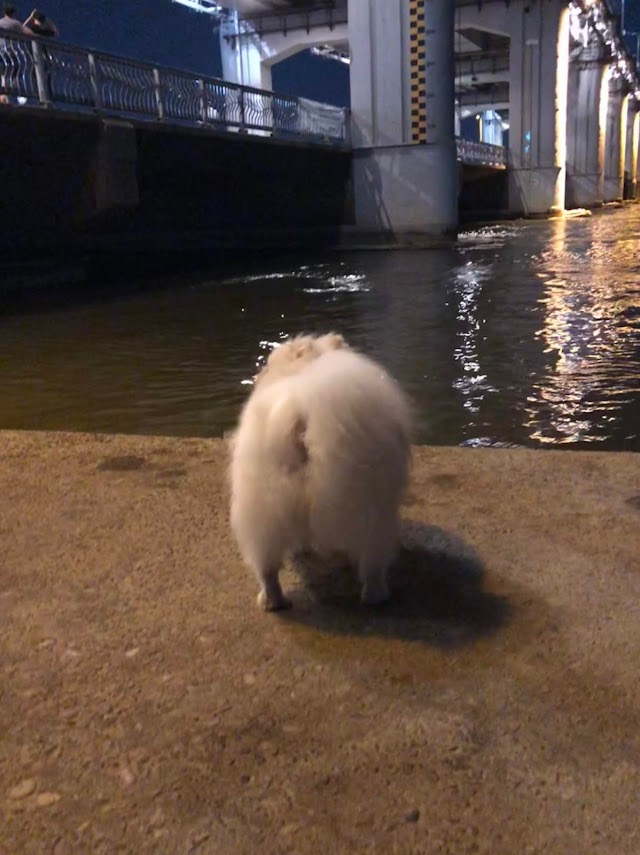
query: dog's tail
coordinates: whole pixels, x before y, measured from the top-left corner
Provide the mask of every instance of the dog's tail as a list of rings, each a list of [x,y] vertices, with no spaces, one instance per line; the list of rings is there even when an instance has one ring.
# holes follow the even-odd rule
[[[269,414],[265,432],[265,448],[269,456],[278,467],[290,472],[295,472],[305,467],[309,458],[306,442],[306,422],[301,409],[295,399],[287,398],[277,403]]]

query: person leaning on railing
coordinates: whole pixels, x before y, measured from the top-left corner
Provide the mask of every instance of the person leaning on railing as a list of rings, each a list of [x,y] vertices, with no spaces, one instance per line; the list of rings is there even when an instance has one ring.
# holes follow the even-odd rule
[[[12,88],[15,81],[15,70],[12,70],[13,63],[11,59],[10,53],[7,49],[7,42],[0,40],[0,68],[3,72],[0,76],[0,103],[9,104],[8,90]],[[16,18],[17,11],[15,5],[11,3],[3,3],[3,16],[0,20],[0,31],[4,31],[8,33],[22,35],[32,35],[31,31]]]
[[[57,27],[44,13],[35,8],[31,13],[29,17],[24,23],[24,27],[28,30],[30,35],[34,35],[44,37],[55,37],[59,35]]]
[[[58,36],[58,30],[55,24],[38,9],[34,9],[23,24],[16,17],[17,11],[14,3],[3,3],[3,16],[0,20],[0,29],[8,33],[31,37],[50,38]],[[9,91],[17,88],[17,76],[19,71],[14,60],[14,52],[10,42],[0,39],[0,83],[0,103],[10,104]],[[45,49],[43,52],[46,63],[49,58]],[[49,75],[47,72],[47,81],[50,85]],[[19,98],[18,103],[22,103]]]
[[[12,3],[3,3],[3,16],[0,20],[0,29],[17,34],[30,36],[35,35],[46,37],[54,37],[59,35],[58,30],[56,26],[44,13],[35,8],[23,24],[16,18],[17,12],[16,6]]]
[[[31,31],[26,26],[27,21],[23,25],[16,17],[17,11],[15,5],[12,3],[3,3],[3,16],[0,20],[0,29],[13,33],[24,35],[32,35]]]
[[[34,9],[28,19],[24,22],[24,26],[35,36],[46,41],[59,35],[58,30],[54,23],[48,18],[39,9]],[[48,95],[51,96],[52,88],[51,63],[51,55],[47,48],[43,46],[41,50],[46,84]]]

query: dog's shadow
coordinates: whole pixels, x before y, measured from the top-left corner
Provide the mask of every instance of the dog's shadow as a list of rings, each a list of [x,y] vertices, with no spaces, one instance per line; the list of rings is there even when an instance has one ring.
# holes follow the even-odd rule
[[[354,569],[310,554],[297,556],[291,564],[303,583],[293,594],[293,610],[280,613],[284,620],[307,625],[339,634],[394,637],[446,648],[460,646],[498,631],[508,620],[510,609],[507,599],[483,590],[485,567],[474,550],[460,538],[438,527],[404,520],[401,527],[401,548],[389,575],[392,597],[389,603],[374,608],[359,603],[359,584]]]

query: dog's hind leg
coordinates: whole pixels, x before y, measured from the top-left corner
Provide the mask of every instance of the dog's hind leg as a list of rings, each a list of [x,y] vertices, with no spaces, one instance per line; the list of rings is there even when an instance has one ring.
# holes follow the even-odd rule
[[[261,588],[257,599],[258,605],[266,611],[276,611],[291,608],[292,604],[290,600],[283,594],[279,580],[279,568],[260,570],[254,568],[260,584]]]
[[[284,596],[279,580],[279,571],[284,555],[284,550],[272,544],[258,543],[254,542],[248,545],[245,540],[244,558],[247,564],[253,571],[260,585],[260,591],[257,599],[258,605],[266,611],[276,611],[290,608],[292,604],[288,598]]]
[[[362,603],[369,605],[376,605],[386,602],[390,597],[388,578],[389,567],[394,557],[397,546],[395,528],[390,529],[383,526],[369,536],[358,556],[358,575],[362,585],[361,596]]]
[[[377,563],[370,565],[359,564],[359,576],[362,583],[361,602],[367,605],[377,605],[388,601],[390,597],[390,593],[387,578],[388,567]]]
[[[259,491],[255,487],[247,495],[240,492],[234,495],[231,511],[231,524],[245,562],[255,575],[260,585],[258,604],[266,611],[274,611],[291,607],[291,603],[283,594],[279,580],[279,571],[286,551],[289,545],[289,539],[276,512],[278,506],[264,506],[262,500],[254,500]]]

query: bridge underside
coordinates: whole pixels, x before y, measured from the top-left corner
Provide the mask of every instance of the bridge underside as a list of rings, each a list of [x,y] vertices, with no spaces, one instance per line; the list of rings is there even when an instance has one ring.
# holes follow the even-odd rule
[[[457,122],[488,110],[499,111],[503,119],[508,120],[509,104],[509,36],[467,25],[459,20],[455,32],[456,69],[455,74]],[[298,49],[321,46],[325,26],[329,31],[331,39],[324,55],[344,59],[350,55],[350,41],[348,35],[348,0],[228,0],[228,5],[262,37],[274,34],[289,35],[289,42],[297,38],[292,35],[297,30],[308,30],[306,39],[300,41]],[[228,27],[226,39],[235,37],[242,38],[242,24],[235,31]],[[268,58],[269,67],[291,54],[286,50],[282,55]],[[268,74],[262,76],[260,82],[269,88]]]
[[[607,0],[548,0],[532,3],[527,0],[275,0],[235,0],[236,30],[228,26],[224,38],[235,45],[248,42],[256,35],[263,40],[257,82],[270,89],[271,67],[299,50],[320,45],[324,55],[339,55],[343,61],[352,53],[351,90],[355,147],[421,144],[429,141],[434,105],[442,99],[438,89],[450,89],[447,78],[454,77],[455,134],[472,141],[509,145],[512,178],[510,207],[514,213],[541,214],[568,206],[591,206],[635,194],[637,185],[640,85]],[[442,50],[433,35],[444,20],[448,16],[447,30],[454,42],[454,66],[440,67],[438,84],[429,86],[424,53]],[[420,139],[407,132],[408,115],[422,128]],[[357,136],[364,120],[380,139]],[[603,74],[610,83],[599,91]],[[414,103],[414,91],[422,102],[422,109]],[[373,93],[361,100],[368,86]],[[354,85],[354,61],[358,68]]]

